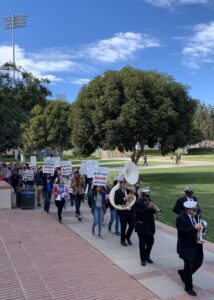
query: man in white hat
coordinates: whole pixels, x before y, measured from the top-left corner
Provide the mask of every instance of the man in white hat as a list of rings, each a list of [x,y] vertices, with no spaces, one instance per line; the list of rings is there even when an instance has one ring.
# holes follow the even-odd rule
[[[150,255],[154,242],[155,226],[154,215],[156,212],[154,208],[154,206],[150,200],[150,189],[148,188],[145,188],[141,189],[141,194],[139,198],[135,203],[135,231],[137,232],[139,240],[139,247],[141,263],[142,266],[146,266],[147,263],[153,263],[152,258],[151,260]]]
[[[203,230],[204,226],[200,223],[198,223],[195,217],[198,213],[197,202],[189,200],[184,202],[184,211],[178,215],[176,220],[176,224],[178,235],[177,248],[177,252],[179,256],[184,262],[184,268],[177,271],[185,285],[185,290],[189,295],[194,296],[198,295],[193,289],[192,278],[192,274],[198,270],[202,264],[203,260],[203,245],[198,243],[197,242],[197,238],[198,230]]]
[[[193,195],[193,191],[192,187],[188,187],[184,190],[185,194],[183,197],[178,198],[174,207],[173,210],[174,213],[179,214],[185,210],[184,206],[184,202],[189,201],[187,200],[197,202],[197,198],[194,196]]]

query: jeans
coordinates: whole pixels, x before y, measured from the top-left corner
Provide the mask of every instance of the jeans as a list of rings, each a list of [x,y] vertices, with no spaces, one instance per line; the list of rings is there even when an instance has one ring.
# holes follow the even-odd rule
[[[114,208],[110,208],[110,220],[108,224],[108,229],[111,230],[111,227],[114,221],[115,221],[115,233],[119,233],[120,229],[119,231],[119,216],[117,211],[118,210]]]
[[[74,195],[74,199],[76,211],[76,213],[78,216],[81,215],[80,210],[80,205],[81,207],[82,198],[84,197],[84,193],[83,195],[76,194],[78,195]]]
[[[92,228],[92,231],[94,234],[95,226],[98,225],[98,234],[101,235],[102,221],[104,212],[103,214],[103,207],[96,207],[93,213],[94,221]]]
[[[46,211],[48,214],[50,205],[51,200],[52,192],[43,192],[43,195],[45,200],[44,211]]]

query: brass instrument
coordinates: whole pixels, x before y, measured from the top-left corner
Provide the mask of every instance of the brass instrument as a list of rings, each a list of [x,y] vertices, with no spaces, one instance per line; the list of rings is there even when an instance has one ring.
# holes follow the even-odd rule
[[[200,215],[198,213],[197,219],[198,223],[202,224],[204,227],[204,231],[203,229],[199,229],[197,235],[197,243],[202,244],[206,241],[203,239],[204,232],[207,228],[208,225],[206,221],[202,219]]]
[[[147,202],[148,206],[150,204],[152,204],[153,208],[156,213],[162,213],[162,210],[149,198],[151,197],[147,197]]]
[[[113,187],[110,192],[109,197],[110,202],[112,205],[114,207],[119,210],[126,210],[131,208],[134,204],[136,200],[136,197],[134,193],[132,192],[130,193],[126,196],[124,204],[120,205],[116,205],[114,199],[116,190],[119,189],[120,185],[119,183]],[[136,165],[134,163],[130,162],[128,162],[124,168],[122,170],[120,176],[119,174],[119,179],[123,177],[125,177],[126,181],[130,184],[132,185],[136,183],[138,181],[139,175],[138,169]]]

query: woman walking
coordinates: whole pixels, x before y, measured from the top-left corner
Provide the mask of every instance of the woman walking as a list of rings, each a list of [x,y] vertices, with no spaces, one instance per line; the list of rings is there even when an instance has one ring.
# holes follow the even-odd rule
[[[54,185],[53,189],[53,193],[55,197],[55,204],[58,210],[58,217],[60,224],[62,221],[62,217],[61,217],[64,204],[65,204],[65,196],[66,198],[68,194],[68,190],[64,183],[64,179],[62,177],[57,179],[55,184]]]
[[[106,204],[105,201],[105,194],[102,189],[103,189],[102,186],[95,186],[89,191],[88,196],[89,206],[91,207],[91,211],[93,215],[94,219],[94,222],[92,228],[92,234],[95,235],[95,228],[97,224],[98,226],[98,235],[100,238],[104,238],[103,237],[101,233],[103,216],[104,214]]]

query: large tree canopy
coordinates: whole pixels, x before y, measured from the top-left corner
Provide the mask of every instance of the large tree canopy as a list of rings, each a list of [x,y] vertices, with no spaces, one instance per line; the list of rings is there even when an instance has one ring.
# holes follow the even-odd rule
[[[58,100],[50,101],[44,110],[40,105],[36,105],[32,111],[32,117],[28,121],[28,122],[22,125],[22,147],[25,154],[31,154],[35,150],[47,147],[52,147],[57,149],[59,155],[62,156],[63,150],[68,148],[71,146],[70,139],[71,131],[71,127],[68,122],[71,111],[71,104],[64,101]]]
[[[21,79],[13,79],[7,74],[0,73],[0,125],[1,123],[0,132],[0,152],[13,147],[17,148],[20,144],[20,137],[21,133],[20,128],[20,124],[28,120],[31,111],[33,107],[37,104],[42,105],[40,106],[45,107],[46,103],[46,98],[50,93],[46,86],[47,80],[41,80],[34,78],[28,73],[23,73]]]
[[[141,71],[130,67],[126,67],[119,71],[108,71],[92,80],[88,85],[82,88],[74,107],[72,120],[74,129],[72,135],[72,141],[74,145],[82,154],[87,155],[91,154],[98,146],[104,149],[115,149],[116,147],[121,151],[132,151],[132,161],[137,162],[146,144],[152,147],[155,143],[160,142],[162,155],[173,151],[190,143],[190,139],[192,135],[192,128],[193,114],[197,103],[189,96],[187,87],[177,82],[171,76],[153,71]],[[135,148],[136,142],[139,142],[142,150],[138,152]]]

